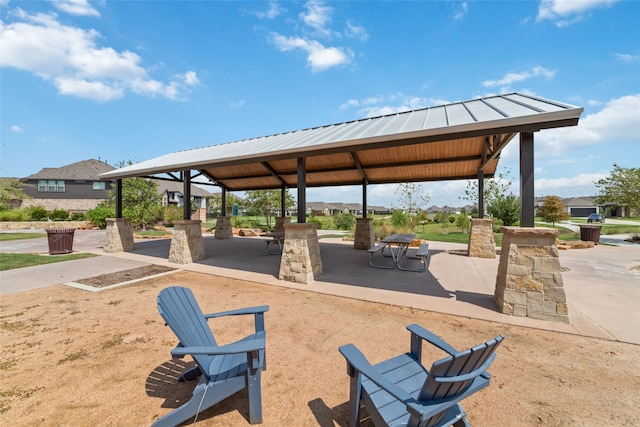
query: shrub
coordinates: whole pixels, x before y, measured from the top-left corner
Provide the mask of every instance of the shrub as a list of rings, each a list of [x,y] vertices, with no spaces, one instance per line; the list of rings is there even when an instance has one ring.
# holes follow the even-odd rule
[[[26,209],[26,212],[30,219],[36,221],[48,220],[48,213],[46,209],[44,207],[40,206],[33,206]]]
[[[50,219],[56,221],[64,221],[69,220],[69,212],[66,210],[58,208],[59,209],[54,209],[50,214]]]
[[[405,213],[400,210],[395,210],[392,214],[391,220],[392,224],[396,227],[403,228],[407,228],[409,225],[409,218]]]
[[[503,225],[503,221],[501,219],[497,218],[493,218],[492,221],[493,221],[492,224],[493,232],[496,233],[500,233],[500,230]]]
[[[336,228],[343,230],[350,230],[354,229],[356,222],[355,216],[350,213],[343,213],[338,215],[335,224]]]
[[[5,211],[0,212],[0,221],[11,221],[13,222],[26,221],[30,219],[30,216],[23,210],[17,209]]]
[[[86,217],[85,213],[81,212],[76,212],[72,214],[71,219],[73,221],[84,221]]]
[[[318,224],[318,228],[322,228],[323,222],[322,220],[316,217],[313,217],[309,219],[308,218],[307,223],[316,223]]]
[[[456,216],[455,220],[456,226],[460,227],[462,233],[468,232],[470,228],[470,225],[471,221],[468,214],[464,211],[462,212]]]
[[[168,223],[167,226],[173,226],[172,222],[177,220],[181,220],[183,216],[183,209],[175,205],[169,205],[164,208],[164,216],[163,214],[164,221]]]
[[[436,222],[440,224],[447,223],[449,220],[449,213],[445,212],[442,211],[442,212],[437,213],[434,219],[435,221]]]
[[[106,229],[106,218],[115,218],[115,208],[102,205],[100,205],[93,209],[87,211],[86,216],[95,226],[101,229]]]

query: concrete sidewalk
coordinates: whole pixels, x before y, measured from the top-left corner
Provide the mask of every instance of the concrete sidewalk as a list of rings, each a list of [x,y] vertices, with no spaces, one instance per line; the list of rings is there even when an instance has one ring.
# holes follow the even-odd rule
[[[168,259],[170,239],[136,241],[133,252],[113,254],[102,253],[103,232],[77,230],[74,240],[74,252],[94,252],[99,257],[0,272],[0,295],[64,283],[98,275],[151,264],[164,265],[191,271],[229,277],[271,285],[450,314],[509,324],[640,344],[640,245],[620,247],[599,245],[591,249],[577,249],[560,252],[564,284],[569,306],[570,325],[505,315],[498,312],[493,297],[498,261],[468,257],[462,254],[467,245],[430,242],[431,262],[429,271],[422,273],[375,269],[368,266],[368,253],[352,249],[352,243],[333,238],[322,238],[320,242],[324,275],[311,284],[306,285],[278,280],[280,256],[264,254],[265,242],[260,238],[237,237],[229,240],[217,240],[212,236],[204,236],[207,260],[185,265],[169,264]],[[47,239],[43,238],[0,243],[0,252],[47,253]]]

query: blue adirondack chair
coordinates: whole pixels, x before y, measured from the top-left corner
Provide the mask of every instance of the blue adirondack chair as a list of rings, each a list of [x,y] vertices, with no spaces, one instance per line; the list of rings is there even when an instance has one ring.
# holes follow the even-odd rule
[[[347,361],[347,370],[350,377],[350,427],[360,426],[361,403],[375,426],[413,427],[468,426],[466,414],[458,402],[489,385],[490,375],[487,370],[495,357],[495,350],[503,339],[501,335],[481,345],[459,352],[436,335],[415,323],[406,327],[411,333],[411,351],[372,366],[361,352],[351,343],[338,348]],[[451,355],[433,363],[428,372],[421,363],[422,345],[423,339]]]
[[[180,377],[180,381],[191,380],[201,377],[190,400],[155,422],[153,426],[175,426],[245,388],[248,388],[249,412],[249,420],[251,424],[262,423],[261,386],[261,370],[266,368],[265,347],[266,333],[264,327],[264,312],[268,311],[268,306],[253,307],[204,315],[195,299],[191,290],[183,287],[169,287],[161,291],[158,296],[158,309],[162,317],[180,341],[177,347],[171,351],[172,356],[180,358],[189,355],[196,361],[196,367],[188,370]],[[219,346],[206,320],[235,315],[254,315],[255,333],[231,344]]]

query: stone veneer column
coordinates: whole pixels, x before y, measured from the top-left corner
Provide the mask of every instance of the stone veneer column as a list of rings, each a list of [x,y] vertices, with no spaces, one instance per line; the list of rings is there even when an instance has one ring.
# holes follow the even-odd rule
[[[317,233],[317,223],[306,223],[300,224],[296,223],[294,224],[284,224],[285,238],[279,273],[279,279],[299,283],[308,284],[323,275],[323,270]]]
[[[291,217],[276,217],[275,229],[273,230],[276,232],[283,232],[284,230],[284,225],[286,224],[290,224],[291,222]]]
[[[218,216],[216,221],[215,236],[216,239],[231,239],[233,236],[233,232],[231,222],[231,216]]]
[[[356,227],[354,243],[354,249],[368,250],[375,245],[375,235],[373,227],[373,218],[356,218]]]
[[[559,231],[551,228],[534,228],[502,227],[503,240],[494,296],[499,308],[502,313],[523,317],[568,323],[568,308],[563,283],[556,240]]]
[[[470,234],[468,248],[468,256],[473,257],[496,259],[496,249],[492,224],[493,223],[492,219],[471,218]]]
[[[202,236],[201,225],[201,221],[197,220],[180,220],[173,221],[174,227],[171,243],[168,261],[173,263],[182,264],[186,264],[205,259],[204,245]]]
[[[106,229],[103,246],[103,251],[108,253],[127,252],[133,251],[134,247],[133,231],[130,222],[129,218],[106,218]]]

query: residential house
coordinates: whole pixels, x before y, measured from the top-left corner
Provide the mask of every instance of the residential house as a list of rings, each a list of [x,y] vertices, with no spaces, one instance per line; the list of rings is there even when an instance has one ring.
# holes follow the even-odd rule
[[[163,206],[168,206],[172,205],[179,206],[184,206],[184,186],[182,182],[174,181],[166,181],[163,180],[157,181],[158,185],[158,190],[162,197],[162,202]],[[197,206],[198,210],[192,215],[191,219],[206,221],[208,197],[214,196],[215,195],[197,186],[192,184],[191,187],[191,198],[193,205]]]
[[[98,175],[116,168],[100,160],[90,159],[57,168],[44,168],[39,172],[23,179],[24,185],[24,191],[30,198],[22,201],[21,207],[41,206],[50,211],[56,209],[64,209],[71,213],[82,212],[93,209],[109,197],[109,192],[115,189],[114,182],[99,180]],[[167,206],[172,204],[183,206],[183,186],[182,182],[164,181],[157,181],[159,193],[162,197],[162,205]],[[191,189],[191,196],[200,210],[191,218],[206,220],[207,202],[206,198],[214,194],[192,184]]]
[[[361,216],[363,212],[362,204],[358,203],[328,202],[330,203],[322,202],[307,202],[306,207],[306,211],[307,215],[321,215],[330,216],[342,213],[350,213],[356,216]],[[380,206],[367,206],[367,214],[383,214],[390,213],[390,209]]]
[[[595,197],[587,196],[579,197],[562,198],[560,199],[570,217],[587,217],[592,213],[599,213],[599,208],[595,201]],[[544,203],[546,197],[539,197],[535,199],[536,215],[537,217],[537,211]]]
[[[24,178],[24,192],[32,198],[22,201],[21,207],[41,206],[50,211],[56,209],[65,209],[71,213],[84,212],[94,208],[108,197],[109,192],[113,187],[113,183],[106,181],[102,181],[97,177],[102,173],[116,169],[114,167],[100,160],[90,159],[58,168],[43,168],[37,173]]]

